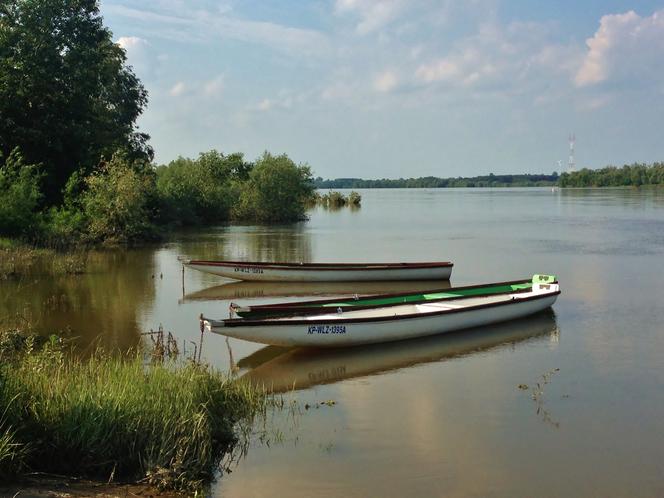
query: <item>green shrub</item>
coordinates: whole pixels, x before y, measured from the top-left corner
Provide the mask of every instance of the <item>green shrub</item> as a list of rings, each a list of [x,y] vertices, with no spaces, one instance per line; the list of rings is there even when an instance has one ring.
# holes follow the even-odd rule
[[[310,168],[305,165],[296,165],[287,155],[273,156],[267,152],[257,161],[249,175],[248,181],[242,185],[239,202],[234,211],[234,218],[262,222],[290,222],[305,219],[305,209],[314,192]]]
[[[155,229],[151,222],[156,194],[155,177],[153,172],[142,163],[130,163],[123,154],[116,153],[109,162],[104,164],[99,170],[86,178],[87,189],[83,194],[81,199],[84,215],[88,222],[88,236],[92,241],[115,242],[124,243],[154,237]]]
[[[0,162],[0,235],[29,235],[34,228],[38,220],[37,209],[41,196],[39,185],[42,176],[39,172],[36,165],[25,164],[19,149],[14,149],[4,162]],[[0,161],[2,157],[0,152]]]
[[[355,207],[360,207],[361,205],[361,195],[357,192],[352,190],[348,197],[348,202],[350,206]]]
[[[226,156],[213,150],[202,154],[195,160],[181,157],[157,169],[157,188],[160,200],[162,221],[181,225],[224,222],[229,219],[231,209],[237,198],[237,183],[246,180],[252,165],[244,161],[242,154],[233,154]]]
[[[322,195],[316,193],[314,196],[315,202],[327,209],[336,210],[349,205],[352,209],[361,207],[361,197],[359,193],[353,191],[347,196],[340,192],[336,191],[331,191]]]
[[[337,191],[332,191],[323,196],[325,203],[326,207],[333,209],[342,207],[347,204],[348,200],[343,194]]]
[[[78,171],[72,174],[66,183],[63,192],[63,205],[49,208],[44,217],[41,232],[42,241],[50,247],[59,246],[68,246],[81,240],[87,229],[87,219],[82,209],[81,203],[83,190],[85,186],[85,179],[82,172]]]

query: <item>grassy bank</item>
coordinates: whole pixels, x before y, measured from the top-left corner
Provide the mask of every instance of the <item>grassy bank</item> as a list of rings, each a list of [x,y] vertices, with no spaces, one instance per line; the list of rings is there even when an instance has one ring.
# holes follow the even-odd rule
[[[0,238],[0,280],[38,275],[72,275],[85,273],[88,261],[88,256],[86,250],[78,249],[65,252],[47,248],[36,248],[14,240]]]
[[[18,477],[27,472],[43,472],[107,480],[142,482],[164,489],[196,490],[212,479],[222,457],[237,441],[235,430],[239,421],[246,421],[265,408],[266,396],[245,384],[236,382],[205,366],[189,363],[179,367],[167,364],[146,365],[142,354],[110,355],[99,352],[84,361],[63,353],[55,340],[37,348],[32,340],[14,332],[2,332],[0,336],[0,479],[5,480]]]

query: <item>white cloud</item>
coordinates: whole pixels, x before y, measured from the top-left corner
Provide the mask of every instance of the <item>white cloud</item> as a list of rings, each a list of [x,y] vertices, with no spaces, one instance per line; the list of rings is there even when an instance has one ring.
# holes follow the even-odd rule
[[[157,2],[153,0],[144,2],[141,9],[113,4],[106,5],[104,12],[131,19],[143,24],[145,29],[157,36],[182,42],[203,41],[219,38],[231,39],[264,45],[273,49],[305,55],[319,54],[330,49],[329,39],[322,33],[312,29],[291,27],[271,22],[249,20],[233,16],[229,8],[221,8],[213,10],[193,9],[187,4],[179,2]]]
[[[578,49],[550,42],[551,35],[549,26],[545,24],[513,22],[506,26],[495,23],[486,23],[481,25],[476,34],[459,40],[447,54],[419,65],[414,71],[415,81],[428,86],[437,84],[465,88],[498,90],[505,95],[512,93],[521,93],[528,88],[532,89],[539,86],[548,86],[553,79],[558,78],[568,79],[576,68],[579,60]]]
[[[224,84],[224,75],[220,75],[215,78],[211,80],[204,83],[203,88],[203,95],[210,97],[216,97],[220,95],[223,90]]]
[[[273,106],[273,102],[269,99],[266,98],[261,101],[256,107],[257,110],[262,111],[266,111],[270,110]]]
[[[186,92],[187,88],[184,82],[180,81],[175,84],[169,91],[169,95],[173,97],[178,97],[182,95]]]
[[[125,37],[120,37],[117,42],[118,46],[119,45],[128,52],[132,50],[143,48],[147,46],[148,44],[146,40],[139,37],[131,36]]]
[[[429,63],[421,65],[416,71],[416,77],[423,82],[428,83],[439,81],[449,80],[456,77],[460,74],[461,70],[457,62],[450,57],[446,57]]]
[[[391,23],[397,18],[404,8],[406,4],[403,0],[337,0],[335,4],[335,10],[339,13],[355,13],[360,19],[355,28],[358,33],[362,35],[376,31]]]
[[[395,73],[390,70],[388,70],[381,73],[374,78],[373,86],[375,90],[386,93],[391,91],[396,87],[398,83],[398,79]]]
[[[305,95],[298,95],[294,96],[282,90],[276,98],[265,98],[248,110],[254,111],[265,112],[278,109],[290,109],[294,104],[303,102],[308,97]]]
[[[415,78],[424,83],[444,82],[460,86],[469,86],[492,81],[504,76],[511,71],[510,67],[515,63],[509,53],[515,49],[510,45],[508,50],[499,46],[487,44],[479,37],[460,47],[452,53],[446,56],[424,64],[420,65],[415,72]]]
[[[116,43],[125,50],[127,56],[128,64],[132,66],[139,77],[144,76],[152,72],[153,68],[153,61],[151,57],[149,43],[143,38],[135,36],[125,36],[119,38]]]
[[[623,78],[634,80],[639,77],[650,75],[655,71],[660,73],[664,59],[664,10],[661,10],[648,17],[642,17],[632,11],[621,14],[604,15],[600,20],[600,26],[594,36],[586,41],[588,51],[574,79],[575,84],[580,87],[595,85],[613,78],[619,79]]]

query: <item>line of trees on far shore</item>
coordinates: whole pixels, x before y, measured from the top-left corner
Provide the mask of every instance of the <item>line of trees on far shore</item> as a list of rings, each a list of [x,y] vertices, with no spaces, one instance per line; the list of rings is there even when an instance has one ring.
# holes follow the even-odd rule
[[[660,185],[664,185],[664,162],[656,162],[652,164],[636,163],[620,167],[610,166],[595,170],[591,170],[586,168],[570,173],[564,173],[560,176],[559,187],[616,187],[627,186]]]
[[[340,178],[330,180],[325,180],[318,176],[314,181],[315,187],[320,189],[341,188],[345,189],[350,188],[441,188],[464,187],[514,187],[537,186],[550,186],[558,184],[559,175],[554,171],[551,175],[539,174],[505,175],[497,175],[491,174],[482,176],[470,177],[442,178],[431,176],[414,178],[382,179]]]
[[[664,185],[664,163],[656,162],[651,164],[637,163],[620,167],[610,166],[594,170],[584,168],[578,171],[559,174],[555,171],[550,175],[541,174],[497,175],[491,174],[482,176],[468,177],[443,178],[431,176],[413,178],[383,179],[340,178],[332,179],[315,178],[314,187],[321,189],[327,189],[338,188],[342,189],[363,188],[443,188],[526,187],[549,186],[572,187],[610,187],[656,185]]]

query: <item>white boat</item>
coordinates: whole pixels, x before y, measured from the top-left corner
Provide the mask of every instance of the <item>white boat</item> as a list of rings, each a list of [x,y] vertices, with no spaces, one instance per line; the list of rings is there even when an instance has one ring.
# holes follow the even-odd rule
[[[353,311],[267,319],[238,319],[214,320],[202,318],[207,330],[231,337],[259,343],[281,346],[340,347],[401,340],[426,336],[520,318],[546,309],[553,305],[560,293],[559,283],[539,283],[534,280],[530,292],[519,292],[485,296],[461,298],[365,309]]]
[[[182,260],[183,264],[190,268],[232,279],[251,281],[313,282],[373,281],[408,280],[449,280],[453,266],[451,262],[378,263],[277,263],[224,261]]]

